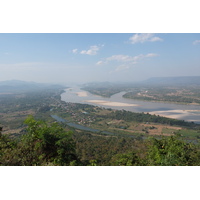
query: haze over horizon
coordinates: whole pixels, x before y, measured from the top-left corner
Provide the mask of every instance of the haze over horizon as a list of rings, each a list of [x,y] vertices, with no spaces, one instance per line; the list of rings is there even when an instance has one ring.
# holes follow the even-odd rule
[[[189,33],[182,34],[174,33],[170,34],[130,33],[87,33],[83,34],[79,33],[41,33],[17,34],[13,33],[7,34],[0,34],[0,81],[11,80],[16,80],[31,81],[45,83],[64,83],[73,82],[82,83],[98,81],[123,82],[129,82],[142,81],[152,77],[200,76],[200,33]]]

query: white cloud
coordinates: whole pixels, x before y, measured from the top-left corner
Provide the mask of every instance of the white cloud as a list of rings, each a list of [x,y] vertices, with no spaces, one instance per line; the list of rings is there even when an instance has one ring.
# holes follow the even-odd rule
[[[149,40],[151,42],[162,41],[164,40],[158,37],[153,37]]]
[[[149,53],[145,55],[143,54],[141,54],[136,56],[120,55],[122,54],[117,55],[113,55],[110,57],[106,58],[103,60],[97,62],[96,64],[99,65],[106,64],[110,62],[116,62],[123,63],[122,65],[118,66],[115,70],[115,71],[119,71],[129,69],[131,66],[136,64],[137,62],[146,58],[155,57],[159,55],[154,53],[153,53]]]
[[[145,56],[147,57],[157,57],[159,55],[154,53],[150,53]]]
[[[106,63],[110,61],[125,62],[131,62],[135,63],[137,61],[142,59],[146,57],[154,57],[159,55],[154,53],[150,53],[145,55],[141,54],[136,56],[120,55],[122,54],[118,55],[114,55],[105,59],[105,61],[99,61],[98,64],[101,64]]]
[[[121,62],[119,61],[124,62],[128,62],[132,60],[132,57],[131,57],[127,55],[114,55],[105,59],[108,61],[118,61]]]
[[[96,45],[90,46],[88,50],[84,50],[80,51],[80,54],[92,55],[96,55],[97,53],[100,49],[101,48],[105,46],[104,44],[100,45]],[[73,49],[71,52],[75,54],[79,53],[78,50],[79,49]]]
[[[78,49],[73,49],[72,51],[75,55],[78,51]]]
[[[195,40],[193,43],[193,45],[196,45],[200,43],[200,40]]]
[[[92,55],[96,55],[100,48],[99,46],[93,45],[95,46],[90,46],[89,50],[83,50],[79,53],[83,54]]]
[[[113,55],[113,56],[105,58],[106,59],[97,62],[96,64],[99,65],[105,64],[109,62],[116,61],[117,62],[121,62],[126,63],[124,62],[129,62],[133,61],[133,57],[126,55]]]
[[[150,42],[163,41],[163,39],[153,36],[156,34],[148,33],[143,33],[141,34],[135,34],[131,37],[128,39],[130,40],[132,44],[139,43]]]
[[[99,61],[96,63],[96,65],[100,65],[104,63],[103,61]]]

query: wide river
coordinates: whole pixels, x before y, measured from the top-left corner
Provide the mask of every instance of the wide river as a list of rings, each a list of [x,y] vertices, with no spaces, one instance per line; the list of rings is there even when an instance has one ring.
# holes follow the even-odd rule
[[[128,111],[137,112],[141,112],[159,115],[161,116],[165,116],[170,118],[179,119],[187,121],[192,121],[196,123],[200,124],[200,105],[185,105],[181,104],[163,103],[143,101],[134,100],[130,99],[123,98],[124,93],[126,92],[121,92],[111,96],[110,98],[105,98],[100,96],[94,95],[86,91],[82,90],[79,87],[75,86],[65,90],[65,92],[61,94],[61,100],[67,102],[87,104],[104,107],[104,108],[108,108],[121,110],[123,109]]]

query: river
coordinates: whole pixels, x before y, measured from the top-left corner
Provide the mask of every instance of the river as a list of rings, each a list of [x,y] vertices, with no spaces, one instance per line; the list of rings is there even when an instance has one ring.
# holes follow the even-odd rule
[[[74,123],[70,122],[67,120],[57,116],[58,115],[51,115],[52,118],[59,122],[66,123],[68,126],[78,129],[91,132],[104,134],[113,135],[115,134],[110,132],[104,131],[99,131],[101,130],[91,128],[84,126]]]
[[[104,107],[104,108],[108,108],[121,110],[123,109],[128,111],[137,112],[142,112],[147,113],[154,114],[171,118],[183,120],[188,121],[192,121],[196,123],[200,124],[200,105],[187,105],[179,104],[165,103],[155,102],[141,101],[130,99],[123,98],[124,93],[126,92],[121,92],[113,95],[109,98],[102,97],[100,96],[94,95],[86,91],[80,89],[80,87],[75,86],[65,90],[65,92],[61,94],[61,100],[66,102],[77,103],[87,104]]]

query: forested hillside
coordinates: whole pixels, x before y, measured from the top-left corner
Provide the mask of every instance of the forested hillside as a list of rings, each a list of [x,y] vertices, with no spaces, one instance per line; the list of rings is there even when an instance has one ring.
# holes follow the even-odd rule
[[[163,166],[185,166],[200,165],[200,150],[199,145],[185,142],[177,136],[164,137],[159,139],[153,138],[143,141],[135,140],[130,138],[116,137],[110,137],[94,136],[88,133],[84,133],[84,134],[77,132],[73,136],[71,131],[66,132],[65,129],[56,123],[48,124],[44,122],[35,120],[32,116],[26,119],[25,124],[27,125],[25,133],[19,137],[15,138],[11,138],[7,135],[0,134],[0,164],[4,166],[48,166],[52,165],[59,166],[91,166],[101,165],[105,166],[109,165],[116,166]]]
[[[5,166],[91,166],[150,166],[154,165],[159,166],[165,165],[169,166],[173,165],[200,165],[200,149],[199,142],[200,126],[197,124],[144,113],[136,113],[123,110],[113,110],[85,104],[67,103],[60,100],[60,94],[63,92],[61,87],[60,90],[54,89],[48,89],[40,91],[30,92],[25,92],[14,94],[2,94],[0,100],[0,128],[0,165]],[[55,115],[62,119],[59,124],[51,115]],[[86,127],[87,129],[81,128]]]

